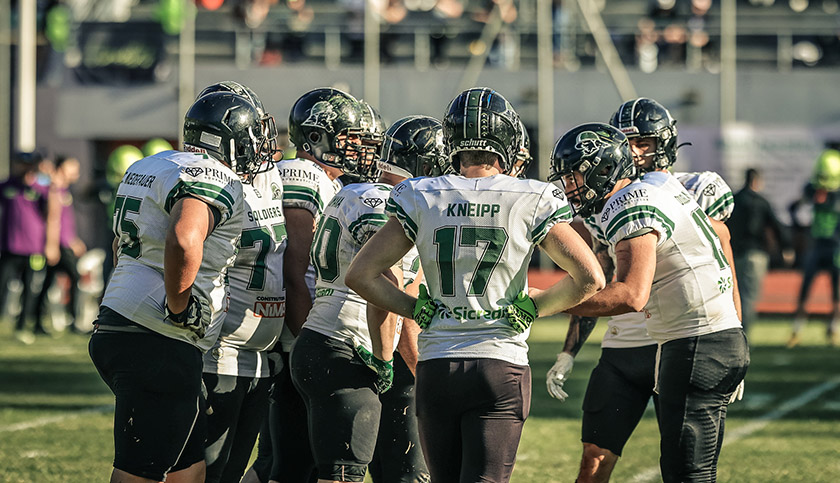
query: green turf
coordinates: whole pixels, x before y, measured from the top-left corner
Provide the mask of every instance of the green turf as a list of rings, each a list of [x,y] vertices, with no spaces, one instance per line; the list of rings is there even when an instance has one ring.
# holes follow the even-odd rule
[[[790,350],[783,347],[789,333],[788,320],[763,320],[750,334],[752,360],[744,400],[731,406],[727,423],[727,442],[720,459],[719,482],[840,482],[840,349],[826,347],[823,323],[811,323],[805,328],[802,346]],[[0,482],[71,482],[106,481],[114,448],[111,436],[113,399],[107,387],[101,382],[87,355],[87,338],[70,334],[38,339],[29,347],[13,339],[9,324],[0,325]],[[561,319],[542,319],[535,325],[530,342],[533,377],[533,402],[520,447],[512,481],[516,483],[569,482],[575,479],[581,449],[579,441],[581,401],[590,371],[600,354],[597,343],[605,327],[601,324],[578,358],[567,389],[571,398],[562,404],[547,395],[544,379],[566,330]],[[613,482],[658,481],[658,435],[652,411],[648,412],[628,444],[614,474]],[[798,398],[816,388],[823,391],[797,409],[778,414]],[[638,477],[644,474],[651,476],[647,481]]]

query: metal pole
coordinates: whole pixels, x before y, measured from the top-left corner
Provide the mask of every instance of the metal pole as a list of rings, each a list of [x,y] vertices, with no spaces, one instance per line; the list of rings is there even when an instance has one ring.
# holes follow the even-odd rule
[[[638,97],[636,91],[622,62],[598,9],[593,0],[577,0],[579,8],[602,56],[604,62],[622,101]]]
[[[380,35],[379,22],[375,10],[374,0],[366,0],[365,8],[364,27],[364,80],[363,95],[366,102],[378,109],[379,105],[380,69]]]
[[[179,79],[177,123],[179,134],[179,150],[184,141],[182,125],[185,114],[194,101],[195,91],[195,26],[196,8],[191,0],[184,0],[184,20],[179,38]]]
[[[554,82],[553,49],[552,43],[553,33],[552,0],[537,0],[537,44],[538,66],[538,153],[532,153],[538,164],[539,179],[544,180],[548,179],[550,161],[549,156],[554,143]],[[553,262],[546,256],[540,256],[540,268],[549,269],[553,267]]]
[[[736,103],[736,0],[721,0],[721,73],[720,80],[721,84],[720,107],[720,119],[722,127],[737,120]]]
[[[10,159],[9,155],[11,150],[10,142],[11,136],[10,120],[11,112],[11,78],[12,68],[10,51],[11,45],[11,28],[10,24],[11,16],[10,0],[0,0],[0,181],[9,177]]]
[[[19,5],[19,29],[20,39],[18,49],[18,63],[19,67],[18,74],[18,115],[17,119],[18,131],[17,150],[22,151],[33,151],[36,147],[36,60],[37,30],[36,26],[37,0],[20,0]]]

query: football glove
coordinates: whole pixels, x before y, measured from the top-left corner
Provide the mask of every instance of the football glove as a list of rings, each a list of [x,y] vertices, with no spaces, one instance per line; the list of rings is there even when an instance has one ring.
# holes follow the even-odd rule
[[[379,394],[384,393],[392,387],[394,375],[393,364],[393,358],[389,361],[383,361],[375,356],[361,345],[357,345],[355,349],[357,353],[363,361],[367,367],[374,371],[377,375],[377,380],[374,386]]]
[[[420,328],[424,330],[428,328],[437,310],[437,303],[432,299],[428,293],[427,287],[423,284],[420,284],[418,297],[413,310],[413,318]]]
[[[744,394],[745,384],[744,380],[742,380],[737,387],[730,397],[729,404],[731,404],[742,399]]]
[[[193,332],[200,339],[204,337],[206,329],[209,324],[209,316],[205,318],[203,315],[204,311],[201,303],[196,295],[191,294],[186,307],[182,312],[176,314],[171,311],[166,300],[164,304],[165,308],[166,320],[174,326],[187,329]]]
[[[524,292],[521,292],[511,304],[505,307],[509,323],[517,333],[522,333],[528,329],[535,319],[539,316],[537,307],[533,299]]]
[[[548,372],[546,382],[548,393],[554,398],[562,402],[569,396],[563,389],[564,384],[568,379],[573,367],[574,358],[568,353],[564,351],[557,355],[557,360]]]

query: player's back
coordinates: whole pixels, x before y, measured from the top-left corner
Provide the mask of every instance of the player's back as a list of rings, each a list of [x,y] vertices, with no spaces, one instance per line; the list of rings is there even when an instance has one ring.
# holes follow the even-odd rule
[[[535,180],[520,180],[504,175],[476,178],[449,175],[435,178],[420,178],[406,181],[395,188],[388,210],[399,219],[407,235],[417,246],[431,296],[445,307],[437,313],[430,326],[420,334],[420,360],[441,357],[468,357],[497,358],[518,364],[527,363],[527,331],[519,335],[510,327],[501,307],[510,304],[519,293],[527,290],[527,271],[533,249],[557,221],[570,221],[571,211],[563,192],[555,186]]]
[[[108,285],[102,303],[132,321],[164,335],[191,343],[204,350],[209,349],[219,332],[225,298],[224,273],[233,261],[236,241],[240,234],[242,223],[242,184],[238,177],[228,168],[206,155],[168,151],[137,161],[129,167],[117,191],[113,227],[118,240],[118,261]],[[173,326],[164,321],[163,307],[165,295],[163,279],[165,240],[170,221],[170,210],[183,197],[194,197],[208,204],[220,220],[204,244],[203,258],[191,292],[211,308],[213,316],[204,338],[199,341],[192,331]]]

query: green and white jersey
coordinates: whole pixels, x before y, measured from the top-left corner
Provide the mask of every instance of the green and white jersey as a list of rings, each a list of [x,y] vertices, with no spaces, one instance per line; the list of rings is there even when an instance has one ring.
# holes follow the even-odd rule
[[[283,258],[287,241],[285,221],[283,213],[283,185],[276,167],[256,175],[251,184],[243,184],[244,200],[243,228],[234,265],[228,270],[229,292],[229,309],[216,344],[204,357],[204,372],[226,375],[250,377],[269,377],[269,370],[267,350],[274,346],[282,330],[285,313],[285,290],[283,280]]]
[[[740,326],[732,296],[732,273],[719,241],[704,212],[674,176],[664,172],[654,172],[646,174],[609,198],[601,212],[591,217],[598,237],[607,242],[611,256],[615,257],[615,245],[622,240],[653,229],[658,235],[654,280],[649,300],[642,312],[611,319],[607,334],[627,339],[633,327],[639,327],[638,318],[644,318],[649,336],[660,344],[670,340],[707,334]],[[620,341],[605,341],[604,347],[632,347],[636,345],[621,345]],[[610,334],[614,326],[618,329],[616,334]]]
[[[171,151],[166,151],[136,162],[129,167],[117,190],[112,229],[118,238],[118,262],[106,289],[102,304],[134,322],[167,337],[187,342],[205,351],[211,348],[219,334],[227,307],[225,277],[227,269],[234,262],[235,250],[241,232],[243,216],[243,194],[241,182],[235,173],[221,163],[206,155]],[[204,243],[203,258],[191,292],[211,308],[212,316],[204,338],[200,339],[192,331],[173,326],[165,321],[164,306],[165,294],[163,270],[166,233],[170,222],[170,211],[177,201],[185,197],[194,197],[208,204],[219,216],[218,224]]]
[[[316,225],[323,212],[325,207],[342,187],[338,180],[332,180],[321,166],[312,161],[301,159],[281,160],[276,165],[284,186],[283,208],[298,208],[307,210],[313,215]],[[281,337],[281,347],[285,352],[289,352],[294,341],[294,335],[284,326]],[[306,275],[306,282],[313,300],[315,296],[315,269],[310,265]]]
[[[703,172],[676,172],[672,174],[686,189],[710,218],[724,222],[728,220],[734,208],[734,198],[731,189],[718,173],[710,171]]]
[[[699,172],[695,173],[677,173],[673,174],[709,217],[721,221],[726,221],[731,214],[734,206],[734,200],[729,187],[720,176],[712,172]],[[611,317],[607,322],[608,326],[601,345],[608,348],[626,348],[646,346],[656,343],[647,333],[645,312],[634,312]],[[597,225],[593,216],[584,220],[584,224],[589,230],[591,235],[597,239],[599,235]],[[602,234],[599,243],[608,245]]]
[[[510,326],[501,308],[512,302],[519,293],[528,289],[527,272],[533,250],[557,222],[571,222],[571,210],[562,189],[550,184],[534,180],[520,180],[502,174],[483,178],[467,178],[457,175],[407,180],[395,187],[385,210],[399,220],[407,236],[417,247],[431,297],[442,305],[429,327],[419,334],[419,359],[424,360],[439,358],[492,358],[522,365],[528,362],[526,341],[529,331],[518,335]]]
[[[366,301],[345,285],[344,279],[351,262],[367,240],[381,228],[387,220],[385,209],[386,200],[392,189],[391,185],[376,183],[359,183],[349,185],[338,192],[326,208],[318,225],[309,258],[316,271],[316,296],[312,308],[307,317],[304,327],[338,340],[352,340],[354,346],[360,344],[369,350],[373,350],[366,318]]]

